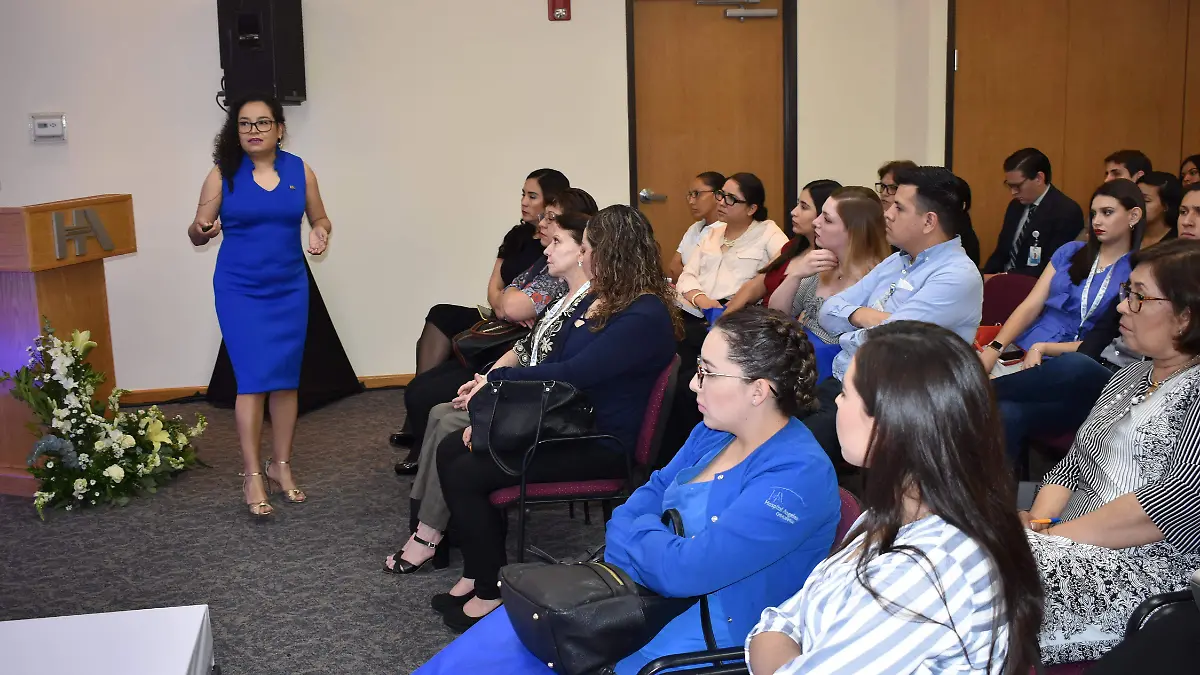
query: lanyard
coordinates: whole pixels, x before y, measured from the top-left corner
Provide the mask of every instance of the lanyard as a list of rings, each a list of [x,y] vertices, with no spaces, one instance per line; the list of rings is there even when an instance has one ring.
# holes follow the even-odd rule
[[[1108,267],[1108,271],[1096,296],[1089,306],[1088,301],[1088,297],[1092,281],[1097,273],[1099,265],[1099,254],[1097,251],[1097,255],[1083,289],[1081,300],[1080,313],[1081,317],[1080,328],[1080,333],[1077,333],[1076,338],[1077,340],[1083,329],[1083,325],[1098,307],[1103,298],[1116,265],[1116,261]]]
[[[552,306],[543,316],[536,326],[530,353],[530,367],[538,364],[539,346],[547,331],[551,325],[555,324],[561,314],[569,307],[573,307],[579,298],[590,290],[590,281],[586,281],[570,298],[565,296]]]

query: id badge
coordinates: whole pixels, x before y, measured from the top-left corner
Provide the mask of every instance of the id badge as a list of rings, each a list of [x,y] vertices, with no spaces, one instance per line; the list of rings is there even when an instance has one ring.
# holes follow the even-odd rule
[[[1042,247],[1035,245],[1029,248],[1029,253],[1027,261],[1027,266],[1034,267],[1039,266],[1042,258]]]

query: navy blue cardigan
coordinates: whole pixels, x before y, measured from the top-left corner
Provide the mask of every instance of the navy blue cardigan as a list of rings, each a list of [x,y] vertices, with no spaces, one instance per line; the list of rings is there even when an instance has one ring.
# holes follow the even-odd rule
[[[733,435],[698,424],[675,458],[614,511],[607,527],[605,559],[627,571],[638,582],[667,597],[685,597],[716,593],[727,615],[711,619],[728,623],[731,635],[745,637],[757,623],[763,610],[783,602],[799,591],[816,565],[829,555],[840,516],[840,501],[834,466],[804,423],[794,419],[736,466],[715,476],[708,500],[709,527],[695,537],[681,538],[661,523],[665,489],[682,469],[696,465],[706,454],[729,443]]]
[[[590,322],[580,319],[591,305],[592,297],[585,298],[555,336],[552,350],[543,362],[531,367],[496,368],[488,373],[488,381],[508,380],[563,381],[581,389],[594,407],[597,431],[620,438],[626,452],[634,451],[651,390],[664,369],[670,364],[676,350],[673,328],[668,310],[655,295],[643,295],[635,300],[627,309],[611,317],[602,330],[593,332]]]

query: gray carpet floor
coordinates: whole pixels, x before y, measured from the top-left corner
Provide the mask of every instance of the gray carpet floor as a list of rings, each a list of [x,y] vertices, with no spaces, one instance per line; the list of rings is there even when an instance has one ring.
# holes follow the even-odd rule
[[[225,675],[259,675],[321,673],[410,673],[454,638],[428,606],[430,596],[448,589],[461,574],[461,560],[454,550],[450,569],[400,577],[381,572],[382,562],[406,539],[409,479],[396,477],[391,467],[402,455],[388,446],[387,437],[404,417],[401,389],[362,393],[300,418],[293,468],[310,501],[294,506],[275,495],[276,515],[268,522],[252,521],[242,503],[236,433],[232,412],[197,403],[163,406],[169,414],[203,412],[211,425],[198,444],[200,457],[212,467],[188,471],[167,487],[124,508],[97,508],[82,512],[53,511],[40,522],[29,500],[0,496],[0,620],[199,604],[210,606],[216,660]],[[576,556],[603,541],[603,526],[567,517],[565,506],[536,510],[530,524],[530,540],[557,556]]]

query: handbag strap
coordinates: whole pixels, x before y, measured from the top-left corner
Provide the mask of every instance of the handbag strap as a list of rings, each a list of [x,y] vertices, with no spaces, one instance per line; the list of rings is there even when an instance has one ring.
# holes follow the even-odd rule
[[[488,434],[487,443],[489,452],[497,466],[508,475],[516,477],[522,476],[526,471],[541,440],[541,434],[549,393],[555,382],[542,382],[538,421],[534,441],[528,450],[523,455],[520,469],[515,469],[510,466],[497,454],[496,449],[491,437],[492,430],[495,426],[495,414],[499,401],[499,392],[494,398],[491,422],[488,426]],[[499,390],[499,384],[492,385]]]
[[[713,651],[718,649],[712,624],[710,607],[707,594],[703,594],[699,599],[703,635],[707,649]],[[685,537],[683,518],[677,509],[672,508],[665,511],[662,516],[662,522],[666,525],[671,526],[677,536]]]

